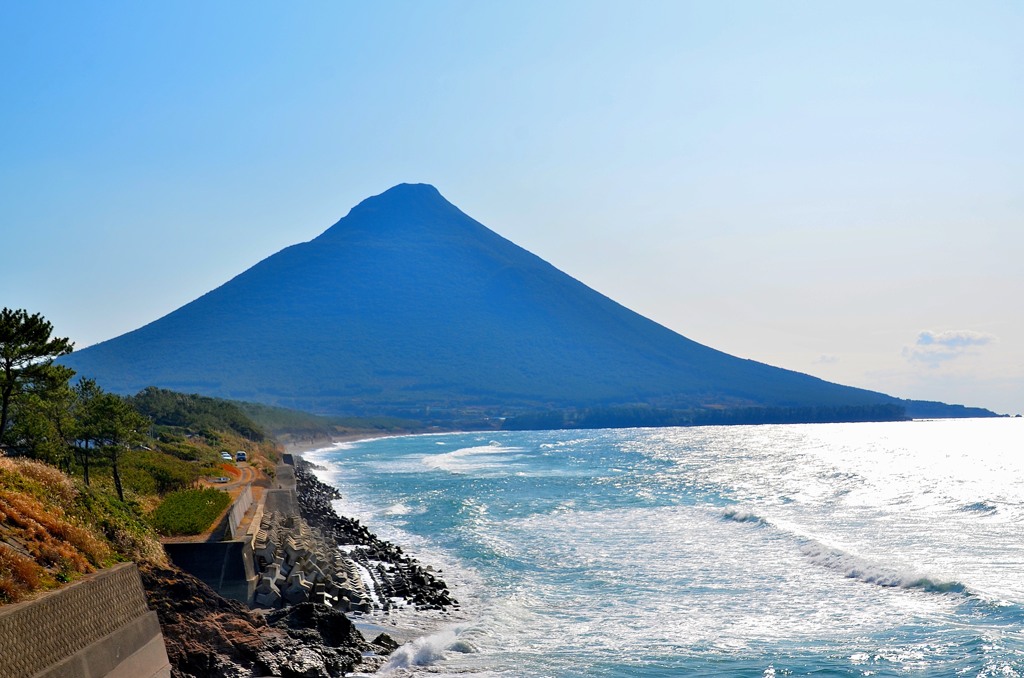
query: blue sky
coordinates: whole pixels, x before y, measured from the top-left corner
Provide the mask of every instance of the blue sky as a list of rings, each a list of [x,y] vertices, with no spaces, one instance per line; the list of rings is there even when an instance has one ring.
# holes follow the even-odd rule
[[[699,2],[98,3],[5,3],[0,6],[0,222],[3,234],[0,304],[41,312],[82,347],[134,329],[201,295],[284,246],[315,237],[362,199],[401,182],[428,182],[473,217],[596,289],[694,340],[742,356],[899,396],[977,405],[1014,413],[1024,410],[1024,5],[1019,2],[715,2]]]

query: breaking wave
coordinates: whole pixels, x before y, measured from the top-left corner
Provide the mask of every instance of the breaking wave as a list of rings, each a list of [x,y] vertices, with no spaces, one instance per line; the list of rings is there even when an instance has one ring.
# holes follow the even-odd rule
[[[737,508],[730,508],[723,511],[722,518],[725,520],[741,523],[750,523],[763,526],[769,526],[772,524],[764,518],[749,511]]]
[[[898,569],[887,567],[834,547],[822,543],[808,535],[798,531],[794,533],[801,544],[801,551],[811,562],[837,572],[848,578],[887,588],[917,589],[935,593],[954,593],[972,596],[975,594],[959,581],[939,579],[910,569]],[[721,516],[724,520],[766,527],[778,527],[766,519],[747,510],[733,507],[725,510]]]
[[[416,507],[412,507],[404,503],[398,502],[384,509],[382,514],[390,516],[398,516],[420,514],[424,513],[426,510],[423,506]]]
[[[477,652],[477,648],[471,643],[460,638],[454,630],[445,630],[434,634],[418,638],[403,645],[393,652],[386,663],[378,670],[379,675],[398,672],[411,668],[429,666],[443,660],[448,652],[467,653]]]
[[[960,582],[943,580],[911,570],[901,570],[886,567],[833,547],[811,540],[802,546],[803,553],[814,563],[843,574],[845,577],[888,588],[918,589],[935,593],[952,593],[972,595],[966,586]]]
[[[997,506],[987,501],[980,501],[964,505],[959,510],[963,512],[973,512],[985,515],[990,515],[995,513],[999,510]]]
[[[488,445],[462,448],[451,452],[424,456],[422,462],[425,466],[432,469],[445,471],[455,474],[466,474],[495,468],[500,469],[519,458],[522,449],[502,446],[495,442]]]

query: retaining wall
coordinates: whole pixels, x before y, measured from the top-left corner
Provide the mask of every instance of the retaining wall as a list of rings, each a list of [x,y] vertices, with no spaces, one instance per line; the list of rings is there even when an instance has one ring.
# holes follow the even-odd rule
[[[253,501],[253,497],[251,488],[251,484],[248,484],[232,505],[228,515],[227,538],[234,539],[239,537],[238,528],[242,521],[244,516],[251,506]]]
[[[144,592],[137,568],[133,563],[125,563],[88,576],[61,589],[26,602],[0,607],[0,678],[170,678],[170,667],[156,613],[148,610]]]
[[[175,565],[200,579],[223,597],[251,605],[253,601],[257,581],[257,577],[253,561],[253,552],[251,538],[228,541],[197,543],[165,543],[164,548]]]

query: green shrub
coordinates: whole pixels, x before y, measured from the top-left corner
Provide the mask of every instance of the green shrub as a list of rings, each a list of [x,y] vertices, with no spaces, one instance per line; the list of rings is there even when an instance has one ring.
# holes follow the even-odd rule
[[[206,530],[231,502],[230,495],[222,491],[208,488],[199,490],[185,490],[170,493],[151,515],[150,520],[154,527],[162,534],[170,536],[199,534]]]
[[[140,495],[163,494],[189,487],[200,476],[200,471],[194,463],[184,461],[177,457],[163,454],[159,451],[145,450],[134,450],[125,455],[121,470],[122,482],[133,491]]]

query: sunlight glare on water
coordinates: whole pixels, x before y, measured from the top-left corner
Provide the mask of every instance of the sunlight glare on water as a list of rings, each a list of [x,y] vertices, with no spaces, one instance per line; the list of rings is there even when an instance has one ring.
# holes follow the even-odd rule
[[[1024,458],[1021,420],[998,419],[893,423],[455,434],[379,440],[308,455],[328,468],[322,477],[342,489],[341,510],[355,514],[387,538],[413,547],[423,559],[443,567],[464,606],[449,635],[432,641],[440,647],[427,666],[391,666],[392,673],[465,674],[535,677],[717,675],[1021,675],[1024,670]]]

